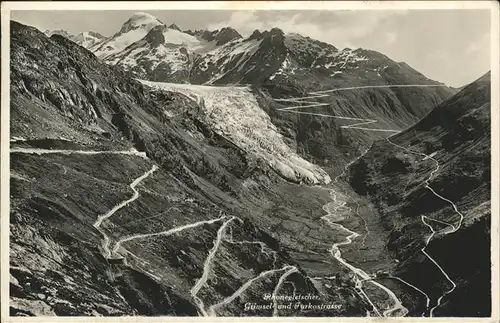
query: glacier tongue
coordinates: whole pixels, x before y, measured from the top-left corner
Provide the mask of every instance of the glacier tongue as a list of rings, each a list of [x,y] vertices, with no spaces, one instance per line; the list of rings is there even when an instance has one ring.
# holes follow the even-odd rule
[[[207,121],[214,131],[221,135],[226,137],[247,152],[265,160],[272,168],[282,176],[292,181],[304,182],[310,184],[327,184],[332,180],[324,170],[300,157],[289,147],[285,143],[282,136],[269,117],[259,106],[257,100],[248,87],[240,87],[232,86],[222,87],[155,82],[138,80],[151,88],[181,93],[201,103],[205,113]]]

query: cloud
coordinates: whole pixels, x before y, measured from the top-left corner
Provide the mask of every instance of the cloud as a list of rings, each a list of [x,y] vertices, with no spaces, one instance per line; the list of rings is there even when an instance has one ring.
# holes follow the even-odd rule
[[[244,36],[250,35],[255,29],[264,30],[268,30],[274,27],[278,27],[285,32],[295,32],[322,41],[330,43],[340,48],[349,47],[359,47],[355,40],[362,38],[372,33],[375,28],[389,20],[393,17],[406,15],[407,11],[403,10],[385,11],[351,11],[346,10],[342,11],[236,11],[227,20],[210,24],[207,29],[218,29],[225,26],[230,26],[236,29]],[[391,40],[396,41],[393,34]]]
[[[397,42],[398,36],[397,32],[388,32],[386,35],[386,39],[388,44],[393,44]]]
[[[397,61],[403,61],[430,78],[456,86],[460,86],[477,78],[490,68],[490,10],[455,10],[253,10],[165,10],[147,11],[166,23],[175,23],[183,29],[219,29],[226,26],[232,26],[244,36],[250,35],[255,29],[266,30],[277,27],[287,32],[295,32],[333,45],[338,48],[364,48],[378,51]],[[44,29],[64,29],[73,33],[91,30],[99,32],[104,35],[113,35],[133,12],[120,10],[110,12],[106,11],[92,11],[84,15],[79,11],[12,11],[12,18]]]
[[[465,53],[469,55],[473,55],[478,53],[477,52],[485,50],[487,48],[489,48],[490,44],[490,34],[486,34],[481,37],[469,43],[465,48]]]

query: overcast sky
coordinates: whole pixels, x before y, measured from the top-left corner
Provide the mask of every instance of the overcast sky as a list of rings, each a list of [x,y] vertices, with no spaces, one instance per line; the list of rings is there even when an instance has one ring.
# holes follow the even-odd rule
[[[302,11],[239,11],[217,10],[204,11],[196,10],[144,11],[155,16],[166,24],[176,23],[182,30],[191,29],[214,29],[226,26],[231,26],[245,36],[250,34],[255,29],[263,30],[278,26],[286,32],[296,32],[334,45],[339,48],[364,48],[378,51],[397,61],[403,61],[430,78],[458,87],[473,81],[478,78],[490,69],[490,12],[486,10],[448,10],[412,10]],[[109,37],[119,30],[121,26],[135,11],[11,11],[11,19],[45,30],[63,29],[71,33],[93,30]]]

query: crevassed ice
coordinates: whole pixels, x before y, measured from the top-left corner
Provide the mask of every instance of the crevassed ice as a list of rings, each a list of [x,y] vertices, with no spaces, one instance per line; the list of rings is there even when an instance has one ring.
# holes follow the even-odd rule
[[[283,138],[266,113],[260,108],[256,99],[248,87],[221,87],[155,82],[139,80],[144,84],[154,88],[183,93],[189,97],[194,98],[199,102],[203,100],[205,113],[208,122],[212,129],[221,135],[225,136],[247,152],[263,159],[278,173],[289,180],[304,182],[310,184],[328,184],[331,180],[329,176],[322,168],[303,159],[284,143]]]

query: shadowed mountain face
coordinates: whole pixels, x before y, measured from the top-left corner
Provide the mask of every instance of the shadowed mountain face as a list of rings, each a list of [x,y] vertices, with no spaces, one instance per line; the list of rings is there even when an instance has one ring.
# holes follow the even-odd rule
[[[48,37],[34,28],[11,21],[11,191],[10,310],[12,315],[195,315],[206,312],[219,315],[273,315],[269,308],[242,311],[245,302],[262,303],[262,294],[278,287],[282,294],[298,293],[316,295],[318,302],[340,304],[337,309],[298,311],[281,310],[280,315],[331,315],[364,316],[369,305],[358,294],[328,250],[339,234],[321,223],[322,205],[329,201],[328,194],[319,188],[293,184],[283,179],[264,161],[217,133],[200,103],[182,94],[165,91],[153,91],[132,79],[124,72],[101,62],[92,53],[59,35]],[[320,289],[309,276],[340,274],[338,281]]]
[[[241,38],[240,34],[233,29],[228,27],[212,31],[207,30],[194,32],[188,31],[183,32],[176,24],[167,25],[149,14],[138,12],[123,24],[120,30],[111,37],[102,40],[89,45],[81,44],[109,64],[119,66],[132,73],[138,78],[156,81],[167,81],[185,83],[189,78],[190,71],[196,58],[235,39]]]
[[[305,156],[310,156],[314,162],[336,173],[350,160],[367,148],[375,139],[384,138],[387,132],[368,131],[343,128],[346,126],[368,121],[374,121],[369,128],[399,131],[413,125],[434,107],[453,94],[454,90],[427,78],[404,63],[398,63],[377,52],[363,49],[348,49],[340,50],[331,45],[297,34],[284,34],[279,28],[262,32],[256,31],[247,39],[238,39],[204,54],[194,60],[189,77],[190,83],[223,85],[238,84],[250,84],[258,90],[259,103],[289,143]],[[289,101],[276,101],[276,99],[295,99],[303,97],[305,102]],[[347,91],[328,92],[330,89],[356,87]],[[387,87],[393,85],[424,85],[424,87]],[[324,96],[314,98],[314,91],[327,91]],[[297,107],[287,112],[279,109]]]
[[[394,272],[427,292],[431,299],[436,299],[449,289],[451,284],[420,250],[425,244],[425,239],[433,232],[422,220],[422,215],[434,220],[423,219],[436,231],[426,249],[457,286],[455,290],[443,299],[442,305],[433,313],[438,316],[489,316],[491,311],[490,278],[490,153],[491,149],[490,130],[490,73],[488,73],[438,106],[414,126],[395,136],[375,143],[365,156],[351,166],[349,175],[351,185],[359,194],[368,196],[378,207],[380,218],[387,230],[387,246],[390,252],[400,262]],[[426,179],[430,188],[426,188]]]
[[[345,91],[333,92],[325,97],[305,99],[313,103],[279,102],[273,99],[273,95],[282,98],[307,97],[307,93],[293,94],[298,92],[282,92],[274,87],[271,91],[265,88],[259,91],[260,104],[290,144],[296,146],[298,151],[310,156],[314,162],[337,174],[342,170],[343,166],[367,149],[374,141],[411,126],[429,111],[430,107],[437,105],[444,99],[448,97],[446,90],[438,87],[418,88],[388,88],[362,88]],[[348,127],[358,125],[363,128],[376,129],[369,131]],[[301,107],[317,103],[314,107],[299,108]],[[391,83],[378,83],[382,86]]]
[[[74,35],[72,35],[67,32],[63,30],[53,30],[55,31],[46,30],[44,33],[49,37],[55,34],[63,36],[86,48],[90,48],[103,41],[106,37],[98,33],[90,31],[81,33]]]
[[[486,289],[486,254],[472,253],[468,265],[459,262],[457,255],[443,252],[475,240],[478,246],[488,246],[489,214],[489,79],[483,78],[450,98],[454,90],[427,78],[403,63],[396,63],[379,53],[366,50],[342,50],[307,37],[283,34],[279,29],[254,33],[246,40],[233,30],[184,32],[149,15],[137,13],[117,33],[87,49],[56,33],[49,38],[34,28],[11,21],[11,119],[10,310],[12,315],[335,316],[381,315],[390,312],[421,316],[426,299],[373,273],[384,269],[424,289],[435,304],[449,283],[419,251],[431,231],[419,218],[419,214],[457,224],[458,212],[424,186],[424,180],[434,173],[429,185],[466,213],[460,229],[451,234],[434,222],[435,235],[426,248],[452,276],[457,287],[434,312],[435,316],[451,313],[470,315],[473,308],[487,315],[488,308],[471,303],[466,307],[462,295]],[[288,308],[286,301],[262,299],[268,293],[283,295],[311,295],[312,309]],[[348,176],[353,189],[333,178],[376,140],[416,124],[388,141],[378,141],[351,169]],[[416,85],[433,87],[380,87],[348,89],[319,97],[308,92],[342,87]],[[309,104],[281,100],[309,96],[314,107],[289,110],[320,115],[288,112],[282,108]],[[347,127],[369,120],[371,131]],[[346,263],[366,271],[355,275]],[[388,283],[389,293],[375,284],[379,282]],[[427,279],[419,280],[417,273],[425,271]],[[431,155],[427,159],[406,149]],[[364,234],[356,238],[347,227]],[[332,308],[313,307],[320,304],[335,304]],[[358,275],[366,281],[360,289]]]
[[[251,85],[262,109],[268,114],[288,145],[294,148],[304,158],[322,166],[331,174],[336,174],[346,163],[366,150],[375,139],[384,138],[387,132],[357,130],[344,127],[369,120],[371,128],[400,131],[416,123],[434,107],[457,91],[428,78],[404,63],[398,63],[378,52],[365,49],[339,49],[332,45],[294,33],[285,33],[276,27],[268,31],[256,30],[246,39],[230,27],[212,31],[205,30],[183,31],[173,23],[168,26],[149,14],[137,13],[127,20],[116,34],[94,46],[86,47],[108,64],[119,66],[139,79],[158,82],[226,86],[247,84]],[[321,97],[308,100],[322,104],[317,107],[307,103],[274,101],[280,99],[310,97],[310,92],[330,90],[337,88],[392,85],[424,85],[429,87],[361,88],[327,94]],[[279,110],[292,106],[310,106],[288,111]]]

